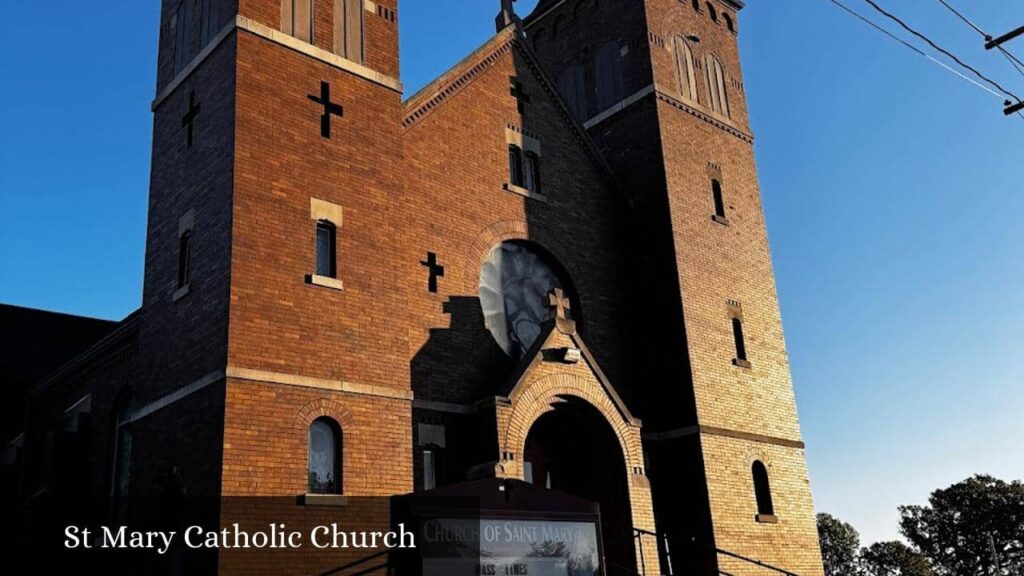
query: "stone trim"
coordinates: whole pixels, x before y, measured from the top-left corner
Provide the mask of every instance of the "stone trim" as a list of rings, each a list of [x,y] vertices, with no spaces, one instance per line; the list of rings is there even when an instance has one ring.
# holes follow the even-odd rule
[[[549,202],[546,196],[542,194],[530,191],[529,189],[506,182],[503,185],[503,190],[514,193],[529,199],[536,200],[545,203]]]
[[[509,125],[505,129],[506,138],[506,142],[511,145],[515,145],[524,151],[528,151],[533,153],[542,158],[541,144],[539,140],[526,133],[521,127]]]
[[[583,123],[583,127],[588,130],[599,124],[647,96],[655,92],[655,86],[651,84],[620,101]]]
[[[335,290],[342,291],[344,290],[344,284],[342,280],[335,278],[313,274],[307,275],[307,282],[308,284]]]
[[[348,506],[348,497],[343,495],[335,494],[305,494],[300,497],[302,506],[342,507]]]
[[[798,449],[804,449],[806,446],[804,442],[799,440],[794,440],[727,429],[701,425],[693,425],[682,428],[660,432],[645,432],[643,436],[645,441],[658,442],[679,439],[697,434],[726,437],[758,443]]]
[[[375,71],[363,65],[312,45],[279,31],[240,15],[236,15],[200,52],[157,96],[151,104],[151,110],[155,111],[199,66],[236,29],[244,30],[256,36],[293,50],[336,68],[358,76],[399,93],[403,91],[402,83],[397,79]]]
[[[655,93],[658,99],[671,105],[727,132],[735,136],[748,143],[753,143],[754,136],[737,128],[733,125],[724,121],[719,117],[710,115],[698,109],[691,104],[680,100],[669,94],[660,90],[656,90]]]
[[[407,401],[411,402],[414,398],[413,392],[374,385],[354,383],[340,380],[325,379],[292,374],[250,369],[234,366],[227,366],[226,377],[234,379],[288,385],[343,392],[353,394]]]
[[[128,422],[131,423],[138,421],[191,395],[215,383],[223,380],[225,375],[223,371],[218,370],[210,373],[187,385],[171,393],[164,396],[134,412]]]
[[[179,219],[178,226],[178,237],[179,239],[187,232],[193,231],[195,226],[195,208],[187,210]]]
[[[344,210],[342,206],[311,197],[310,200],[310,218],[317,221],[321,220],[325,220],[329,222],[339,229],[342,227]]]

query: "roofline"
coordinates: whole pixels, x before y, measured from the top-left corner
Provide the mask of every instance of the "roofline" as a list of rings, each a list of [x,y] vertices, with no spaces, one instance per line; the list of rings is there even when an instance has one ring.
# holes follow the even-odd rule
[[[141,308],[131,313],[115,326],[113,330],[84,351],[57,368],[47,376],[29,388],[29,393],[34,393],[44,389],[63,378],[77,368],[88,363],[95,357],[105,351],[108,347],[117,342],[127,334],[134,330],[138,330],[141,313]]]
[[[535,22],[541,19],[561,6],[569,0],[560,0],[542,13],[536,15],[533,11],[522,20],[524,27],[529,27]],[[728,6],[738,12],[745,8],[745,2],[742,0],[717,0],[720,2]]]

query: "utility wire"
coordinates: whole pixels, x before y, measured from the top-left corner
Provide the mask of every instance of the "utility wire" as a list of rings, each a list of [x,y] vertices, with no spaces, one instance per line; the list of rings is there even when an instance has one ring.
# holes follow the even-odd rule
[[[954,54],[944,49],[929,38],[908,25],[906,22],[882,8],[873,0],[864,0],[876,10],[895,22],[910,33],[926,42],[933,48],[950,58],[962,67],[970,71],[983,80],[1004,94],[1018,102],[1022,102],[1020,98],[980,72],[978,70],[964,62]]]
[[[919,55],[927,59],[941,67],[996,97],[1001,100],[1005,100],[1003,96],[984,85],[956,70],[887,30],[844,4],[838,0],[829,0],[834,4],[849,14],[858,19]]]
[[[961,20],[977,32],[987,41],[991,40],[992,36],[988,34],[945,0],[936,0]],[[1015,69],[1024,76],[1024,63],[1002,46],[997,46],[997,48]]]

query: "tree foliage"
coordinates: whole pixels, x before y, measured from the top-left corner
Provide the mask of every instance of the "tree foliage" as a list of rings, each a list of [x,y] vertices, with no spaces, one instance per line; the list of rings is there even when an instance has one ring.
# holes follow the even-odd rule
[[[876,543],[862,550],[860,555],[862,568],[868,576],[933,576],[933,571],[930,562],[901,542],[894,541]]]
[[[1004,576],[1016,576],[1024,574],[1024,485],[1019,481],[1008,483],[989,476],[978,475],[932,493],[927,506],[901,506],[900,531],[918,551],[932,562],[936,574],[940,576],[989,576],[997,573]],[[999,572],[994,571],[995,556],[999,558]]]
[[[858,576],[858,565],[857,558],[860,542],[859,534],[852,525],[844,522],[826,513],[818,513],[817,518],[817,525],[826,576]]]

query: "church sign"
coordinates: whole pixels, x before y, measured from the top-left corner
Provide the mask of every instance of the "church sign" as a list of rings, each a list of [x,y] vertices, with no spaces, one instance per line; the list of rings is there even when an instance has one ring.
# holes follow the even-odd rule
[[[597,521],[521,520],[494,518],[468,519],[440,518],[425,520],[422,525],[420,542],[423,576],[598,576],[602,573]]]

